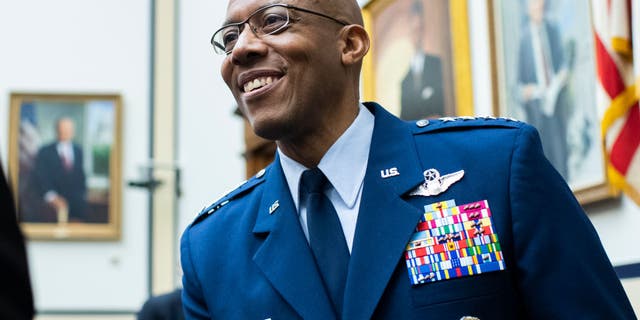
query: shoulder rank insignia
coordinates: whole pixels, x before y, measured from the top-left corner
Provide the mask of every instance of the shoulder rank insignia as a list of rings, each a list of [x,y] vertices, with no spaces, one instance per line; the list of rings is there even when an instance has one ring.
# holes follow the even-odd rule
[[[425,212],[422,216],[406,248],[405,255],[405,260],[410,281],[414,285],[450,279],[503,270],[506,268],[502,251],[492,220],[492,214],[487,200],[456,206],[455,200],[451,200],[425,205]]]
[[[434,132],[440,130],[454,130],[457,128],[466,128],[499,127],[518,128],[524,125],[523,123],[513,118],[503,117],[498,118],[490,116],[481,116],[477,117],[469,116],[460,116],[458,117],[444,117],[435,119],[421,120],[413,123],[412,129],[415,134],[421,134],[429,132]]]
[[[428,169],[423,172],[425,182],[419,186],[408,195],[413,196],[433,196],[438,195],[444,192],[454,183],[458,181],[463,178],[464,174],[464,170],[459,171],[441,176],[438,170],[434,169]]]
[[[212,214],[229,203],[236,198],[249,191],[266,180],[264,178],[266,170],[263,169],[250,179],[240,184],[240,185],[233,189],[224,196],[207,207],[202,210],[192,223],[192,225],[196,224]]]

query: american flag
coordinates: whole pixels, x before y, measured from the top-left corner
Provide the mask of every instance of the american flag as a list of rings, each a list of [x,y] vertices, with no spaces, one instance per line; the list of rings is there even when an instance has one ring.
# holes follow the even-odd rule
[[[599,113],[602,119],[601,125],[604,148],[606,155],[608,176],[614,187],[622,190],[640,206],[640,108],[638,104],[638,98],[640,94],[640,81],[636,82],[633,65],[634,57],[632,34],[632,0],[592,0],[592,11],[598,81],[598,89],[597,93]]]

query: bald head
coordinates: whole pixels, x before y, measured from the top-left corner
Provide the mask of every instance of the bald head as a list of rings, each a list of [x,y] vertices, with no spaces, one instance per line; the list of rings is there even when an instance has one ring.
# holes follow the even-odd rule
[[[323,9],[323,11],[337,18],[350,23],[351,24],[364,25],[360,7],[356,0],[314,0],[310,1],[297,1]]]
[[[316,10],[342,21],[348,22],[349,24],[364,25],[360,7],[358,4],[357,0],[286,0],[276,1],[236,0],[229,0],[227,10],[227,12],[231,11],[235,11],[236,8],[251,7],[251,11],[255,10],[263,6],[278,3],[282,3],[312,10]]]

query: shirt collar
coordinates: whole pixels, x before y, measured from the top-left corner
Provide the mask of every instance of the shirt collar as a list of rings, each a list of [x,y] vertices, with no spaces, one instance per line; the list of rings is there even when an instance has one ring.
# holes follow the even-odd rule
[[[353,207],[356,202],[366,171],[374,124],[374,116],[364,105],[360,104],[358,116],[347,129],[329,149],[320,161],[318,167],[324,174],[348,207]],[[300,179],[304,170],[308,169],[303,165],[288,157],[278,149],[279,158],[295,205],[299,209],[299,201],[298,196]]]

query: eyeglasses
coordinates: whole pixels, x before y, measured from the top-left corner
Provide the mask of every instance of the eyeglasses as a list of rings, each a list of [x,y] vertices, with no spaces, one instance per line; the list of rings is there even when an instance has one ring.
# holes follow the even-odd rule
[[[216,31],[211,38],[211,42],[217,54],[230,54],[234,48],[239,37],[244,28],[244,25],[248,23],[251,31],[258,37],[275,34],[284,30],[289,26],[293,19],[289,13],[290,10],[295,10],[316,15],[331,20],[344,26],[349,25],[348,23],[318,12],[285,4],[273,4],[258,9],[242,22],[227,24]]]

